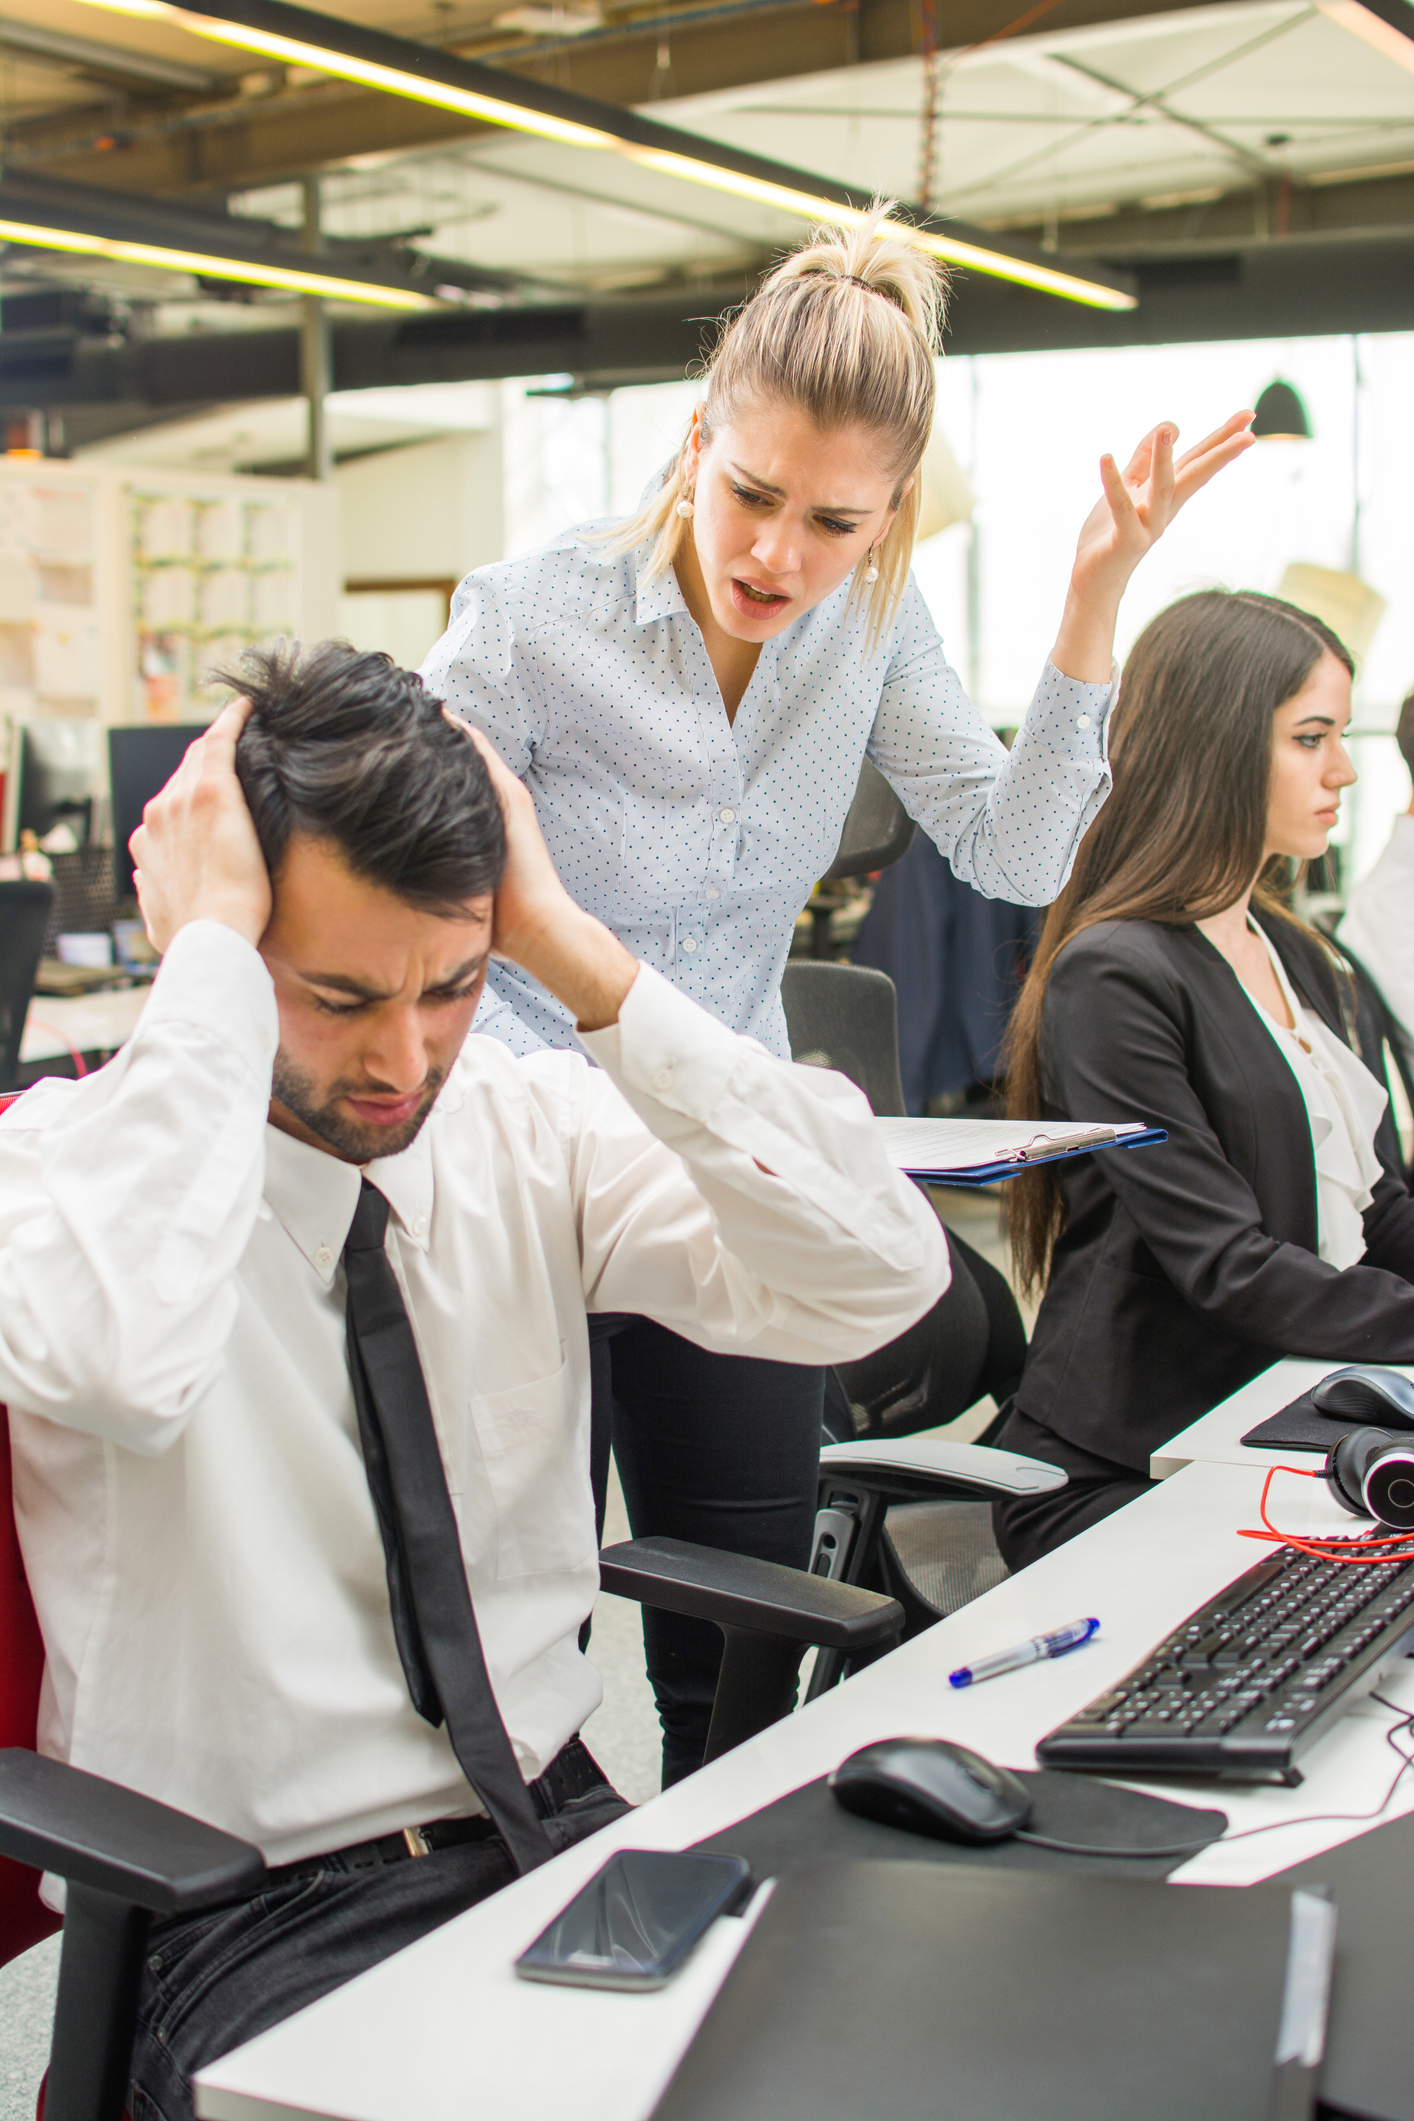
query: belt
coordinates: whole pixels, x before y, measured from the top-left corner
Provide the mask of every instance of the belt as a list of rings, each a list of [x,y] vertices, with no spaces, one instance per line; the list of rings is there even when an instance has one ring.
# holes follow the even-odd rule
[[[494,1838],[498,1830],[486,1814],[469,1817],[439,1819],[270,1870],[268,1880],[288,1883],[333,1867],[353,1871],[376,1868],[433,1854],[443,1849]],[[597,1789],[609,1787],[606,1776],[579,1737],[573,1737],[528,1789],[537,1815],[543,1819],[562,1811],[568,1803]]]

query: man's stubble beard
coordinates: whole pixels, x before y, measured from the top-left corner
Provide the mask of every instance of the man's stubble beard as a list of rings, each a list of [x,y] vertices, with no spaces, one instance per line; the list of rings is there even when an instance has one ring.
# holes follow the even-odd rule
[[[446,1079],[447,1068],[431,1070],[423,1098],[414,1116],[397,1129],[362,1125],[337,1111],[338,1098],[371,1094],[368,1084],[336,1083],[321,1098],[313,1079],[298,1068],[282,1050],[277,1051],[272,1076],[272,1096],[343,1160],[362,1164],[399,1154],[410,1146],[422,1127]]]

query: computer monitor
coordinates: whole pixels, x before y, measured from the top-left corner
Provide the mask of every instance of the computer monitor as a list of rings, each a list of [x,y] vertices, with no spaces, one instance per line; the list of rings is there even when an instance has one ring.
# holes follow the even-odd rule
[[[133,863],[127,842],[142,821],[144,807],[176,772],[189,745],[205,733],[207,725],[156,724],[110,727],[107,732],[112,811],[114,891],[120,903],[134,896]]]
[[[106,786],[102,725],[90,720],[51,718],[14,722],[6,786],[4,846],[8,851],[19,847],[21,833],[31,830],[41,842],[58,825],[67,823],[78,846],[84,847],[99,839]]]

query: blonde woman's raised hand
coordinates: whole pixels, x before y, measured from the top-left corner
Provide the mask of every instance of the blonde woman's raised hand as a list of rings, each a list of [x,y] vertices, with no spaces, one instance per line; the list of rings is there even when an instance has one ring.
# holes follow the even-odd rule
[[[1081,527],[1065,613],[1052,660],[1063,674],[1089,682],[1104,682],[1109,674],[1118,606],[1133,571],[1187,501],[1225,467],[1252,445],[1250,409],[1233,414],[1222,426],[1175,460],[1176,427],[1163,422],[1142,439],[1122,474],[1114,458],[1106,453],[1100,464],[1103,493]]]

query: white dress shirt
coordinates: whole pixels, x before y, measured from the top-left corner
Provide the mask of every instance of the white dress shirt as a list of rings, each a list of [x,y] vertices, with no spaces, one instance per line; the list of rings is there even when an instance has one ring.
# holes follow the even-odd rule
[[[1373,868],[1351,892],[1348,909],[1336,933],[1337,943],[1348,947],[1370,973],[1404,1031],[1406,1052],[1414,1060],[1414,815],[1406,814],[1396,817],[1391,838]]]
[[[1362,1212],[1370,1205],[1383,1168],[1373,1143],[1388,1100],[1384,1090],[1359,1059],[1299,997],[1270,938],[1249,918],[1249,925],[1264,943],[1295,1028],[1282,1025],[1249,993],[1249,997],[1289,1064],[1305,1103],[1312,1140],[1317,1199],[1318,1255],[1340,1271],[1359,1262],[1366,1251]]]
[[[86,1081],[43,1081],[0,1118],[0,1398],[11,1406],[17,1525],[47,1649],[40,1747],[249,1838],[277,1863],[478,1807],[448,1745],[411,1707],[391,1628],[384,1556],[364,1471],[345,1353],[343,1246],[359,1192],[360,1170],[266,1125],[278,1021],[271,982],[258,953],[223,925],[196,922],[175,937],[132,1042]],[[413,1146],[366,1169],[391,1204],[388,1247],[419,1345],[490,1675],[523,1772],[535,1777],[600,1702],[600,1683],[576,1645],[599,1582],[590,1484],[587,1310],[644,1312],[703,1346],[813,1364],[859,1356],[903,1331],[947,1286],[946,1243],[925,1197],[888,1164],[863,1097],[842,1077],[778,1063],[641,968],[616,1026],[584,1038],[599,1068],[565,1052],[516,1060],[499,1041],[472,1035]]]
[[[449,629],[421,666],[427,687],[484,732],[528,789],[559,874],[573,897],[614,931],[629,949],[730,1026],[789,1057],[779,986],[796,916],[834,857],[866,753],[963,878],[990,895],[1041,906],[1056,896],[1110,784],[1104,731],[1113,688],[1070,681],[1048,664],[1010,754],[967,700],[912,576],[890,630],[871,653],[865,607],[850,603],[851,578],[763,647],[733,722],[729,723],[703,639],[672,573],[639,585],[642,551],[611,557],[598,524],[570,531],[536,554],[473,571],[456,590]],[[519,1053],[574,1044],[569,1015],[518,967],[494,965],[477,1024]]]

